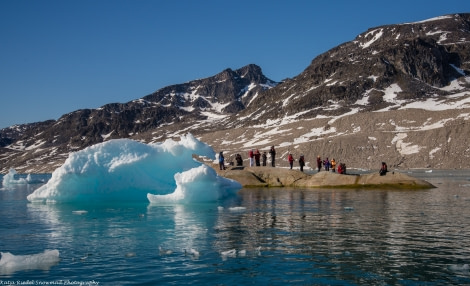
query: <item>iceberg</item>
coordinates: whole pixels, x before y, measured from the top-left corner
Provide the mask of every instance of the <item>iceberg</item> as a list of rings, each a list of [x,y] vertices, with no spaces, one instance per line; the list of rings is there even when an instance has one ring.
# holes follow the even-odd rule
[[[219,177],[214,170],[193,158],[193,154],[214,159],[216,154],[210,146],[196,139],[190,133],[176,141],[169,139],[163,142],[147,144],[129,139],[116,139],[97,144],[77,152],[70,154],[64,164],[53,172],[50,180],[27,197],[30,202],[103,202],[120,201],[127,202],[131,201],[172,202],[212,201],[221,198],[230,193],[241,188],[240,184],[232,180]]]
[[[15,169],[11,168],[10,167],[9,173],[4,176],[2,181],[2,185],[5,187],[6,187],[19,184],[26,184],[28,183],[28,179],[30,179],[30,175],[29,174],[27,179],[23,178],[14,179],[17,174],[17,172]]]
[[[187,203],[210,202],[216,201],[223,198],[231,195],[242,187],[238,182],[218,176],[215,171],[215,170],[205,165],[202,165],[183,173],[178,173],[174,176],[176,181],[177,187],[173,193],[165,195],[161,195],[147,194],[147,197],[150,202],[155,204],[178,203]]]
[[[56,249],[52,250],[46,250],[42,253],[35,254],[29,255],[14,255],[9,252],[1,252],[0,267],[0,274],[4,275],[13,273],[18,271],[39,269],[42,270],[48,270],[59,262],[59,251]]]

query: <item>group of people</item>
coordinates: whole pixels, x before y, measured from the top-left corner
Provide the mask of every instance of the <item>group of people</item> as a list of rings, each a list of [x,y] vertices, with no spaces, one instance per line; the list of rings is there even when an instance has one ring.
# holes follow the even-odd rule
[[[305,165],[305,159],[303,154],[301,155],[300,156],[298,162],[299,162],[300,170],[301,171],[303,172],[303,168]],[[293,167],[293,164],[294,160],[293,155],[290,153],[288,156],[289,166],[290,164],[290,169],[294,168]]]
[[[336,172],[336,166],[338,166],[337,171],[340,174],[346,174],[346,165],[345,163],[341,163],[341,161],[338,165],[333,157],[331,160],[331,162],[328,157],[322,161],[320,156],[317,156],[317,171],[320,172],[323,165],[325,171],[330,171],[330,167],[332,172]]]
[[[330,161],[327,156],[323,161],[320,156],[317,156],[316,163],[317,161],[317,171],[320,172],[323,166],[324,170],[327,171],[338,172],[340,174],[346,174],[346,164],[340,162],[338,165],[333,157]],[[262,166],[267,166],[267,152],[263,151],[262,155],[259,150],[250,149],[248,153],[250,167],[255,166],[253,165],[260,166],[262,161]],[[273,145],[269,151],[271,162],[271,166],[275,168],[275,159],[276,151]],[[220,170],[225,170],[225,160],[222,151],[219,154],[219,164]],[[235,159],[237,166],[243,166],[243,160],[241,154],[236,154]],[[300,168],[302,172],[305,165],[305,159],[303,153],[298,160]],[[382,161],[382,165],[379,174],[382,176],[388,172],[386,163]],[[293,168],[294,158],[290,152],[287,159],[291,169]]]
[[[250,167],[255,166],[261,166],[261,160],[262,162],[262,166],[267,166],[267,152],[265,151],[261,154],[259,150],[250,149],[248,153]],[[269,153],[272,167],[275,167],[275,159],[276,151],[274,147],[275,146],[271,146]],[[236,154],[235,159],[237,163],[237,166],[242,166],[243,162],[242,158],[240,154]]]

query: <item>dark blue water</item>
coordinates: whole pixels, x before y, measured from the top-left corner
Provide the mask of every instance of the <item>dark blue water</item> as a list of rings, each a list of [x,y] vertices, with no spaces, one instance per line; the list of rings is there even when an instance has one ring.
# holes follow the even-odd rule
[[[436,185],[436,189],[405,191],[390,190],[292,189],[242,189],[236,197],[213,204],[155,206],[146,203],[40,204],[27,203],[26,196],[42,184],[18,185],[0,189],[0,251],[10,253],[25,263],[41,255],[46,250],[59,250],[60,260],[48,263],[34,261],[26,266],[0,267],[0,284],[32,282],[36,285],[53,282],[57,284],[110,285],[316,285],[453,285],[470,284],[470,227],[470,171],[412,171],[410,175],[423,178]],[[35,175],[37,179],[48,179],[48,175]]]

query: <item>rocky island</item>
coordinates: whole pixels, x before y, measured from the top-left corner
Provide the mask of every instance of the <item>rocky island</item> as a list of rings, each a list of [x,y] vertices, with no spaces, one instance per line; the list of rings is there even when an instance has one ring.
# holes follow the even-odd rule
[[[381,177],[378,173],[362,174],[341,174],[323,171],[313,174],[308,174],[300,171],[283,168],[263,167],[240,167],[236,166],[230,167],[225,170],[220,170],[214,165],[213,167],[219,175],[236,181],[242,184],[244,188],[257,187],[291,187],[314,188],[382,188],[405,189],[421,189],[434,188],[434,186],[428,182],[396,171],[390,172]]]

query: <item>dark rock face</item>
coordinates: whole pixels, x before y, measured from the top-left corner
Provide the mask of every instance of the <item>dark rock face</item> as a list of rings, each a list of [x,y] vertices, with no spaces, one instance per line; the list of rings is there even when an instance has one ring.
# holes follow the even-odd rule
[[[213,77],[192,81],[188,83],[170,86],[159,90],[154,93],[144,97],[143,99],[153,103],[158,103],[164,105],[170,105],[191,110],[191,108],[208,109],[214,109],[226,113],[235,113],[244,109],[246,104],[250,101],[254,94],[270,88],[277,84],[270,80],[263,75],[260,67],[252,64],[235,71],[227,69]],[[222,109],[218,106],[224,106]]]
[[[183,129],[186,125],[190,126],[198,121],[207,119],[212,114],[219,116],[236,113],[245,108],[245,104],[257,93],[277,85],[263,75],[260,67],[252,64],[234,71],[229,68],[212,77],[163,88],[142,98],[126,103],[115,103],[107,104],[97,109],[88,109],[78,110],[64,115],[56,121],[52,120],[44,122],[15,126],[0,130],[0,147],[8,147],[0,150],[5,154],[14,153],[2,162],[2,172],[8,171],[8,166],[28,165],[29,156],[19,157],[27,152],[40,142],[43,149],[49,149],[51,158],[59,156],[61,160],[71,152],[111,139],[133,137],[146,133],[151,135],[152,131],[164,126],[172,125],[175,130]],[[147,137],[143,139],[149,141],[153,138]]]
[[[106,140],[128,137],[146,142],[155,142],[190,132],[206,141],[216,149],[240,151],[245,148],[249,137],[256,137],[265,130],[281,129],[281,123],[289,122],[290,129],[266,134],[264,140],[257,140],[266,144],[284,146],[295,145],[307,155],[315,156],[325,150],[356,161],[358,165],[374,157],[393,158],[396,167],[451,167],[458,161],[458,168],[470,168],[470,155],[466,138],[468,138],[470,106],[465,98],[470,96],[470,14],[454,14],[414,23],[376,27],[357,36],[354,40],[338,46],[316,57],[302,73],[279,84],[268,79],[257,65],[251,64],[237,70],[227,69],[211,77],[162,88],[147,96],[127,103],[111,103],[96,109],[77,110],[56,120],[14,126],[0,130],[0,172],[6,173],[11,166],[21,172],[50,172],[62,163],[69,153]],[[432,98],[457,110],[425,111],[404,111],[406,104],[415,103],[412,108],[418,108]],[[251,139],[251,145],[263,144]],[[417,134],[421,127],[425,134]],[[457,82],[458,88],[450,87]]]
[[[373,94],[369,99],[367,111],[383,108],[381,93],[394,82],[402,88],[397,98],[416,99],[448,94],[438,89],[448,85],[452,81],[470,74],[470,14],[457,14],[415,23],[383,26],[371,29],[357,36],[355,40],[341,45],[315,58],[301,74],[264,93],[255,100],[254,105],[269,103],[270,110],[260,119],[275,118],[286,112],[290,114],[325,106],[335,102],[349,108],[368,91]]]

